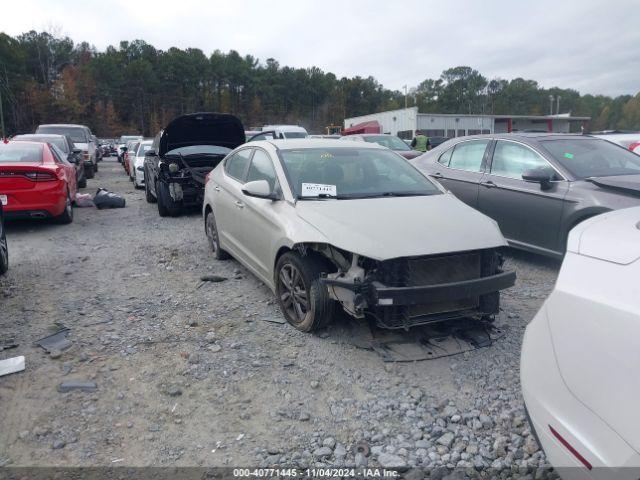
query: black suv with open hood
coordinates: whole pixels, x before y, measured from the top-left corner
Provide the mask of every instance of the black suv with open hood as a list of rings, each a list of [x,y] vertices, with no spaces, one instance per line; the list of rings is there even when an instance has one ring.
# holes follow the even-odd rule
[[[152,147],[145,154],[144,170],[146,198],[149,203],[157,203],[160,216],[175,216],[181,213],[183,207],[201,205],[203,200],[206,175],[231,151],[245,142],[244,126],[238,118],[229,114],[203,112],[179,116],[173,120],[155,137]]]

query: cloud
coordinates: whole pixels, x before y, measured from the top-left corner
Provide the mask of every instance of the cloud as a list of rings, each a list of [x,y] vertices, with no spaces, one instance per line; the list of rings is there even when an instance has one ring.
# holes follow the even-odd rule
[[[233,2],[188,0],[173,1],[143,0],[24,0],[4,11],[0,19],[0,30],[12,35],[56,24],[76,42],[87,41],[101,50],[122,40],[142,39],[160,49],[196,47],[208,54],[217,49],[224,51],[234,49],[243,54],[251,54],[263,60],[273,56],[282,65],[301,67],[315,66],[340,76],[375,76],[385,87],[401,90],[403,85],[415,86],[426,78],[438,78],[445,68],[468,64],[489,78],[524,78],[536,80],[544,87],[574,88],[583,93],[616,95],[633,94],[640,90],[638,70],[640,63],[640,14],[634,0],[617,0],[613,6],[599,0],[518,2],[499,0],[460,0],[456,2],[357,0],[339,3],[304,0],[281,0],[274,2],[239,0]]]

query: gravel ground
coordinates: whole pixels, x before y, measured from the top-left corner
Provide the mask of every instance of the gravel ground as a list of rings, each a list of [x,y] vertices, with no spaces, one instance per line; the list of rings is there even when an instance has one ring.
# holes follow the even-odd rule
[[[39,222],[12,223],[7,227],[11,262],[9,274],[0,280],[0,337],[15,338],[20,347],[0,353],[0,358],[25,355],[27,371],[0,378],[0,464],[31,466],[86,466],[118,464],[132,466],[383,466],[403,469],[445,467],[492,467],[510,472],[547,466],[525,420],[519,381],[519,354],[524,329],[553,287],[559,264],[533,255],[511,252],[507,263],[519,273],[516,286],[503,294],[503,314],[497,322],[507,333],[490,347],[451,357],[412,363],[384,363],[376,353],[358,348],[320,331],[318,335],[303,334],[286,325],[268,321],[282,318],[269,290],[235,261],[214,261],[209,251],[198,211],[176,218],[160,219],[155,206],[145,203],[143,190],[134,190],[117,161],[107,158],[86,192],[101,186],[126,196],[127,208],[113,210],[77,209],[71,226]],[[59,329],[60,324],[70,328],[71,349],[49,355],[32,342]],[[95,381],[97,391],[60,393],[57,386],[71,380]],[[226,282],[201,284],[199,278],[206,273],[227,277]],[[547,476],[550,472],[538,470],[535,478]]]

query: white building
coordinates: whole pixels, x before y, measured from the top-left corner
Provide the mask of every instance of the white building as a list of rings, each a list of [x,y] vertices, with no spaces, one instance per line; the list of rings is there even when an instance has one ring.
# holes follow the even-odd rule
[[[355,132],[360,124],[372,122],[377,122],[380,127],[380,133],[387,133],[404,138],[413,138],[416,130],[420,130],[429,137],[453,137],[486,133],[506,133],[518,131],[538,131],[563,133],[580,132],[582,127],[586,130],[591,117],[573,117],[568,114],[545,116],[497,115],[440,114],[434,113],[419,113],[417,107],[388,111],[345,119],[343,133]]]

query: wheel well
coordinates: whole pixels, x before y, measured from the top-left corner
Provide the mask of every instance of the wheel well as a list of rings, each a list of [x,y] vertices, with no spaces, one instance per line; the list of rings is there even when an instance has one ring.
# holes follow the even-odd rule
[[[326,264],[328,271],[334,272],[338,268],[334,265],[334,261],[330,259],[324,251],[321,251],[320,245],[324,245],[325,244],[305,243],[294,244],[292,249],[286,246],[281,246],[275,257],[274,264],[274,273],[275,271],[275,267],[280,257],[286,253],[293,251],[297,251],[301,256],[313,256],[318,258]]]

